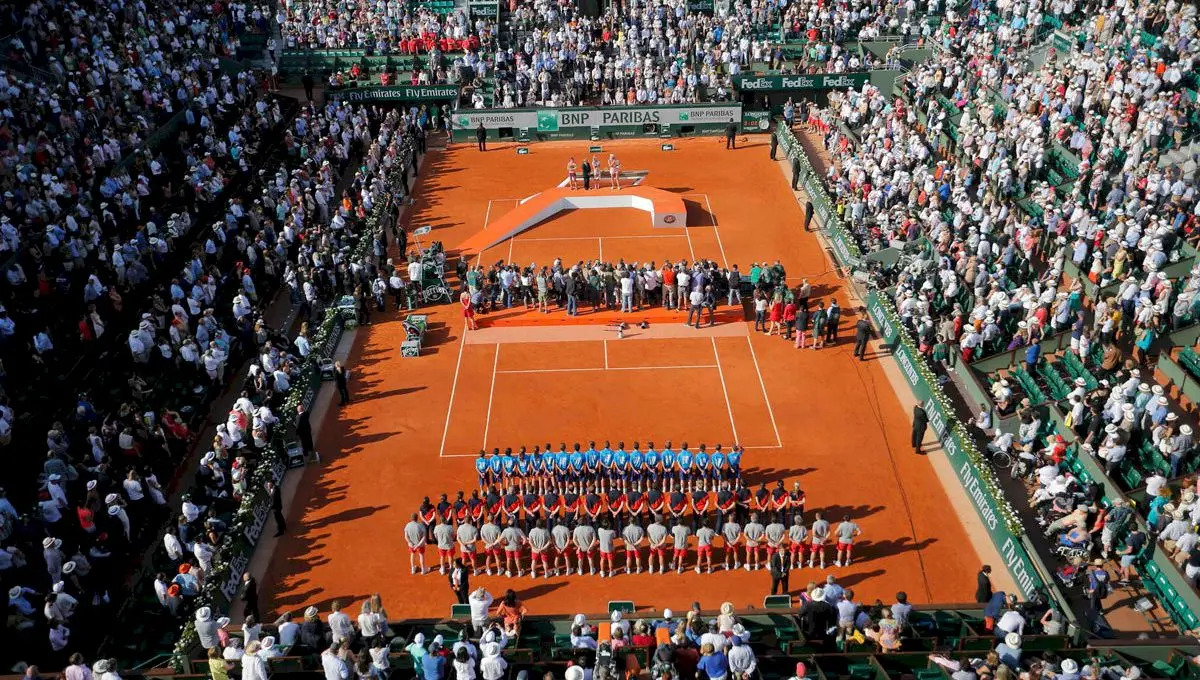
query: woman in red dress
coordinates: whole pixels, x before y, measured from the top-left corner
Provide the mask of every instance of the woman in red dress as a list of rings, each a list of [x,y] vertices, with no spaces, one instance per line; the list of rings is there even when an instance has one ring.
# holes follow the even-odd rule
[[[769,310],[769,318],[771,323],[768,335],[774,335],[777,329],[782,331],[783,325],[782,326],[784,305],[782,297],[776,297],[772,303]]]
[[[477,330],[477,326],[474,317],[474,306],[471,300],[471,294],[467,291],[463,291],[460,296],[460,301],[463,311],[463,317],[465,321],[465,328],[469,330]]]

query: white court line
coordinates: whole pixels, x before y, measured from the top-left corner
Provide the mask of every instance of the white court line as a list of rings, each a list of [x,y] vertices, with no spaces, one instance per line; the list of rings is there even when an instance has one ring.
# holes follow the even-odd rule
[[[711,203],[707,194],[704,194],[706,204],[711,218],[712,218],[714,231],[722,257],[724,266],[729,268],[730,264],[723,248],[723,244],[720,237],[716,218],[714,212],[713,214]]]
[[[723,374],[723,370],[720,365],[719,355],[717,349],[715,338],[711,338],[714,354],[725,399],[733,437],[733,441],[739,441],[732,411],[731,404]]]
[[[598,244],[598,253],[600,261],[602,262],[604,261],[603,252],[603,237],[596,237]]]
[[[483,229],[487,229],[490,219],[490,215],[492,208],[492,204],[495,202],[510,201],[519,203],[522,199],[512,198],[502,198],[500,199],[489,199],[488,205],[483,224]]]
[[[675,238],[685,234],[678,234],[633,235],[610,235],[602,237],[589,236],[587,237],[551,237],[529,238],[514,238],[520,242],[537,242],[560,241],[592,240],[598,238],[623,239],[648,239]]]
[[[501,199],[489,199],[484,221],[483,224],[483,229],[486,230],[490,222],[490,216],[492,209],[492,205],[494,202],[509,201],[520,203],[521,199],[511,198],[503,198]],[[477,264],[482,262],[483,250],[475,256]],[[511,238],[510,240],[509,262],[511,260]]]
[[[760,385],[774,431],[776,435],[778,445],[783,446],[774,415],[772,406],[766,390],[762,375],[753,346],[749,336],[746,337],[760,383]]]
[[[680,195],[684,197],[691,196],[703,196],[710,216],[713,222],[711,226],[714,230],[714,232],[723,261],[724,266],[728,267],[730,264],[723,247],[719,232],[717,221],[714,213],[713,213],[710,199],[708,193],[689,193]]]
[[[500,343],[495,344],[495,355],[492,374],[491,385],[489,396],[488,405],[485,423],[485,430],[483,436],[483,445],[481,448],[486,449],[487,440],[490,427],[490,418],[493,404],[496,370],[498,362]]]
[[[748,450],[780,449],[783,448],[781,445],[764,445],[762,446],[744,446],[741,448]],[[458,454],[461,455],[471,455],[469,454]]]
[[[571,241],[594,240],[600,237],[590,236],[585,237],[555,237],[533,238],[514,238],[514,240],[521,242],[537,242],[560,241]]]
[[[668,366],[645,366],[623,367],[592,367],[570,368],[538,369],[512,370],[501,370],[494,372],[498,374],[525,374],[548,373],[583,372],[624,371],[653,370],[698,369],[705,369],[720,368],[719,365],[670,365]]]
[[[604,366],[605,370],[609,370],[609,362],[607,346],[607,341],[605,340],[601,342],[603,342],[604,357]]]
[[[690,231],[685,226],[684,231],[687,240],[689,249],[690,257],[690,262],[695,262],[695,255],[693,246],[692,241],[690,237]]]
[[[457,380],[459,373],[467,331],[464,323],[464,326],[461,336],[460,344],[448,406],[441,445],[439,451],[439,457],[445,457],[444,450],[445,445],[448,434],[449,424],[456,390]]]

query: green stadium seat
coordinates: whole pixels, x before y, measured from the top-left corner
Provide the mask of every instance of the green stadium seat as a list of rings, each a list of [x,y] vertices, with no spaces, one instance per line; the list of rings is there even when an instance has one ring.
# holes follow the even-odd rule
[[[1179,677],[1186,666],[1188,659],[1184,655],[1173,652],[1167,660],[1157,660],[1152,663],[1152,667],[1159,677],[1168,678],[1174,678]]]
[[[295,656],[287,656],[274,658],[269,660],[270,673],[298,672],[306,670],[303,661],[303,657]]]
[[[851,664],[847,666],[849,677],[853,680],[874,680],[878,674],[876,667],[869,663],[864,664]]]

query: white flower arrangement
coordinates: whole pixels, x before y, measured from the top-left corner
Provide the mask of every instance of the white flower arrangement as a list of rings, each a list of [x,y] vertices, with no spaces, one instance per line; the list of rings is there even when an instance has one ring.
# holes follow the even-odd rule
[[[914,340],[902,324],[890,295],[879,295],[877,311],[881,311],[893,328],[897,329],[899,334],[897,341],[902,344],[915,359],[914,364],[918,373],[928,386],[932,398],[948,420],[948,425],[951,435],[957,437],[962,452],[972,463],[981,483],[991,497],[1008,530],[1015,536],[1024,535],[1025,529],[1016,509],[1012,506],[1000,485],[993,468],[978,448],[972,435],[957,417],[954,407],[937,373],[930,367],[926,358],[920,354]]]

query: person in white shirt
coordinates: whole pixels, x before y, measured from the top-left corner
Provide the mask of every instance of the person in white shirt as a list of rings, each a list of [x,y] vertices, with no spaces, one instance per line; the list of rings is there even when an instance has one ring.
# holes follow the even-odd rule
[[[126,541],[131,540],[131,526],[128,514],[121,505],[110,505],[107,511],[109,516],[113,518],[120,523]]]
[[[181,506],[181,512],[186,519],[188,523],[193,523],[197,521],[204,508],[193,503],[189,497],[185,496]]]
[[[341,603],[335,600],[331,606],[332,612],[327,620],[331,630],[333,643],[339,643],[344,640],[351,641],[355,638],[355,631],[352,623],[348,615],[341,611]]]
[[[471,618],[473,626],[477,634],[481,634],[488,621],[488,613],[494,599],[485,588],[481,587],[471,593],[468,600],[471,610]]]
[[[1190,554],[1200,543],[1200,534],[1194,531],[1186,533],[1173,543],[1173,558],[1176,564],[1182,567],[1186,562]],[[1172,548],[1168,546],[1168,551]]]
[[[1156,472],[1146,478],[1145,482],[1146,486],[1146,493],[1148,498],[1154,498],[1158,496],[1160,491],[1165,487],[1168,481],[1167,478]]]
[[[300,631],[300,626],[291,620],[291,616],[289,612],[285,612],[274,622],[277,628],[278,647],[285,653],[291,649],[295,644]]]
[[[1178,509],[1172,513],[1172,521],[1165,526],[1158,534],[1158,539],[1164,542],[1164,546],[1170,552],[1175,546],[1175,542],[1188,533],[1191,527],[1191,522],[1184,510]]]
[[[215,548],[206,542],[204,536],[199,536],[196,541],[193,548],[193,553],[197,560],[202,571],[207,573],[211,570],[212,560],[215,554]]]
[[[382,635],[382,623],[378,614],[372,611],[369,602],[364,601],[358,619],[359,630],[365,641],[371,641],[378,636]]]
[[[224,649],[221,656],[228,661],[239,661],[245,654],[240,638],[231,637],[228,644]]]
[[[350,676],[350,669],[347,663],[338,655],[339,647],[339,643],[335,642],[321,654],[322,667],[325,675],[325,680],[347,680]]]
[[[624,620],[621,611],[613,611],[610,617],[610,631],[620,630],[627,639],[630,635],[630,626],[629,622]]]
[[[65,509],[70,505],[65,491],[61,482],[61,476],[57,474],[52,474],[47,477],[47,484],[46,489],[59,509]]]
[[[996,623],[997,634],[1002,635],[1012,633],[1019,635],[1023,634],[1023,630],[1025,623],[1025,619],[1015,608],[1015,598],[1010,597],[1007,609]]]
[[[267,636],[262,639],[261,648],[259,654],[265,659],[277,658],[283,655],[276,645],[275,637],[271,636]]]
[[[276,369],[272,375],[274,382],[274,388],[276,393],[284,394],[290,390],[290,377],[283,369]]]
[[[155,594],[161,605],[165,609],[169,608],[168,591],[170,584],[164,572],[160,572],[156,575],[153,586]]]
[[[163,537],[164,547],[169,558],[173,562],[177,563],[182,560],[184,548],[178,536],[176,528],[173,526],[168,528]]]
[[[244,653],[240,659],[242,670],[241,680],[267,680],[268,676],[268,670],[265,658],[260,654],[261,650],[261,644],[255,641],[248,644]]]
[[[123,487],[129,500],[134,503],[141,502],[145,497],[144,489],[136,471],[130,470],[126,479],[123,483]]]
[[[301,330],[300,334],[295,338],[294,343],[301,358],[307,358],[311,352],[311,345],[309,340],[307,337],[307,330]]]
[[[718,627],[715,622],[710,622],[708,629],[700,638],[700,646],[702,647],[706,644],[712,645],[714,654],[724,652],[728,640],[724,635],[720,633]]]

